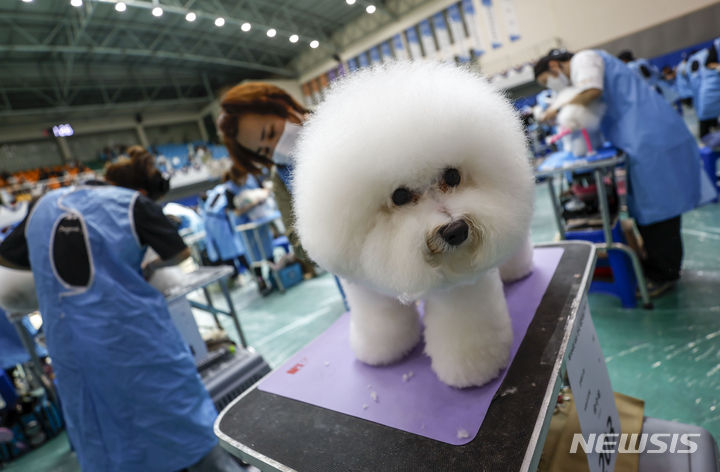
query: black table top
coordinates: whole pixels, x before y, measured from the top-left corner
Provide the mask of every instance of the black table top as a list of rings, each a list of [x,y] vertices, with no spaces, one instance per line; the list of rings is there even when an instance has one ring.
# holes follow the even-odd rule
[[[223,447],[235,455],[263,470],[306,471],[510,471],[526,470],[536,463],[556,399],[566,348],[573,333],[574,321],[587,292],[594,265],[595,252],[592,244],[581,242],[563,242],[547,246],[563,247],[565,251],[516,355],[476,437],[467,445],[455,446],[361,419],[252,388],[225,408],[216,421],[215,430]],[[499,393],[514,388],[516,393],[502,397]]]

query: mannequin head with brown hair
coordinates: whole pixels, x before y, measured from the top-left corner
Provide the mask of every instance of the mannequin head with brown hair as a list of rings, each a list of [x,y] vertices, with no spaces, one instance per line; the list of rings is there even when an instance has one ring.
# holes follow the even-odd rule
[[[272,156],[276,146],[284,130],[286,121],[300,126],[309,111],[282,89],[271,84],[259,82],[248,82],[234,87],[224,94],[221,100],[222,111],[217,122],[217,126],[222,135],[224,143],[235,165],[255,174],[260,173],[263,167],[273,166]]]
[[[105,179],[111,184],[139,191],[153,200],[157,200],[167,193],[169,189],[169,182],[155,166],[155,160],[154,156],[141,146],[133,146],[127,149],[127,155],[120,158],[114,162],[107,164],[105,168]]]

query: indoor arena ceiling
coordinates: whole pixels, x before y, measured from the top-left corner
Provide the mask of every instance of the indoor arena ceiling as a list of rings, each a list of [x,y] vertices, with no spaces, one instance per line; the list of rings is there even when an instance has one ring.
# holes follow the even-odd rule
[[[112,109],[132,110],[169,105],[174,107],[208,103],[223,86],[252,78],[294,78],[298,76],[297,58],[314,46],[328,58],[341,49],[336,33],[367,13],[366,8],[372,3],[383,18],[395,19],[387,2],[356,0],[352,6],[344,0],[164,0],[158,1],[72,0],[0,0],[0,122],[6,123],[13,118],[27,119],[47,113],[94,112]],[[290,35],[298,35],[297,42],[291,42]],[[194,21],[188,21],[187,14],[194,14]]]

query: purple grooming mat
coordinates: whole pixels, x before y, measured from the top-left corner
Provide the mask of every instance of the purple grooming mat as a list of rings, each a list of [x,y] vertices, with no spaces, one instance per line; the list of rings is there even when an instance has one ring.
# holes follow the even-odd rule
[[[424,342],[399,362],[388,366],[374,367],[366,365],[355,359],[349,344],[349,314],[345,314],[322,334],[263,380],[258,386],[260,390],[300,401],[454,445],[461,445],[472,441],[479,430],[490,404],[508,370],[503,370],[498,378],[481,387],[462,389],[452,388],[442,383],[431,369],[429,357],[424,354]],[[514,340],[511,353],[513,359],[564,252],[563,248],[535,248],[533,273],[525,279],[505,286],[505,293],[514,331]]]

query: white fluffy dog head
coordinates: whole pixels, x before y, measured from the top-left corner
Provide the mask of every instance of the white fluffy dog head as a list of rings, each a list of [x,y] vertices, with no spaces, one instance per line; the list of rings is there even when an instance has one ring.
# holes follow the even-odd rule
[[[510,256],[527,235],[532,209],[533,181],[527,158],[525,137],[512,106],[483,79],[468,70],[447,64],[425,63],[398,63],[356,73],[333,87],[328,96],[305,125],[298,146],[294,185],[297,226],[303,246],[314,260],[329,270],[349,280],[366,284],[385,293],[410,299],[418,298],[431,289],[454,285],[497,265]]]

